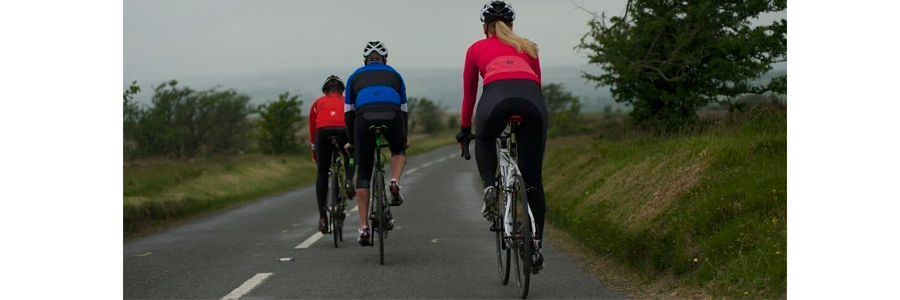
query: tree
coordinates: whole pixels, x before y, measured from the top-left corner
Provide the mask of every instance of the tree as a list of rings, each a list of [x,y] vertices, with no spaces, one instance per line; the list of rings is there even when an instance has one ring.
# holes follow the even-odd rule
[[[212,153],[234,152],[243,148],[246,134],[250,129],[246,117],[250,114],[249,96],[240,94],[233,90],[220,91],[214,88],[206,91],[196,91],[188,87],[180,87],[177,81],[172,80],[155,87],[151,106],[146,108],[141,107],[131,102],[133,94],[140,89],[129,88],[125,96],[125,111],[124,130],[125,138],[135,143],[138,154],[146,156],[163,155],[173,157],[187,157],[199,154]]]
[[[128,88],[123,92],[123,121],[124,149],[124,153],[126,157],[132,156],[136,149],[136,144],[134,140],[138,133],[138,122],[142,117],[143,109],[136,103],[133,100],[134,95],[140,92],[140,88],[134,80]]]
[[[137,124],[143,111],[139,105],[133,101],[133,96],[140,92],[140,88],[134,80],[129,87],[123,94],[123,131],[126,139],[135,136],[137,129]]]
[[[590,28],[576,48],[588,52],[589,63],[600,65],[605,73],[599,75],[584,73],[584,78],[609,87],[616,102],[632,104],[631,117],[638,122],[657,122],[669,129],[696,119],[696,108],[712,103],[728,101],[742,94],[771,92],[786,93],[787,76],[778,76],[765,85],[754,85],[752,81],[770,71],[773,63],[786,61],[787,27],[785,18],[769,25],[753,26],[750,21],[765,13],[786,10],[786,0],[709,0],[685,1],[629,0],[624,17],[611,17],[608,24],[604,15],[594,17],[588,24]]]
[[[444,113],[442,108],[437,103],[426,98],[418,98],[410,97],[408,101],[410,109],[410,118],[412,118],[411,123],[417,124],[424,128],[424,132],[429,134],[438,132],[442,130],[444,125],[442,120]]]
[[[266,153],[278,154],[296,151],[299,149],[299,142],[297,141],[296,134],[302,127],[304,118],[301,114],[302,110],[301,107],[303,102],[299,100],[299,95],[290,96],[289,91],[279,95],[279,99],[270,103],[259,105],[257,111],[260,115],[261,120],[259,121],[260,131],[258,136],[260,148]]]
[[[561,83],[551,83],[542,87],[542,91],[547,107],[549,122],[548,135],[555,136],[566,135],[576,133],[580,130],[580,114],[581,104],[578,98],[563,88]]]

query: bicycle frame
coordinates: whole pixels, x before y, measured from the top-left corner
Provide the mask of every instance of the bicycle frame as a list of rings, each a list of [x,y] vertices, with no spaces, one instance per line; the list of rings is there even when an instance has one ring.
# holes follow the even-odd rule
[[[343,165],[343,161],[342,154],[340,149],[344,149],[335,141],[332,141],[332,145],[336,148],[332,152],[332,163],[331,167],[330,172],[334,172],[338,174],[340,179],[344,178],[344,172],[342,172]]]
[[[503,228],[508,243],[512,236],[513,225],[511,221],[512,206],[508,205],[512,202],[512,193],[515,189],[513,183],[515,176],[521,174],[515,160],[516,141],[515,130],[515,125],[510,124],[508,132],[505,131],[496,141],[499,154],[500,187],[504,192],[505,210],[503,213]],[[537,232],[533,214],[529,204],[528,211],[531,222],[532,233]],[[526,184],[522,182],[519,184]]]
[[[381,142],[383,135],[380,131],[376,131],[376,137],[375,141],[376,143],[375,152],[375,156],[373,178],[376,172],[384,173],[383,153],[381,151],[382,146]],[[371,191],[370,195],[369,212],[370,215],[375,214],[376,208],[374,204],[374,200],[375,192]],[[386,211],[389,211],[389,205],[385,206]],[[383,190],[381,193],[383,195],[387,192]]]

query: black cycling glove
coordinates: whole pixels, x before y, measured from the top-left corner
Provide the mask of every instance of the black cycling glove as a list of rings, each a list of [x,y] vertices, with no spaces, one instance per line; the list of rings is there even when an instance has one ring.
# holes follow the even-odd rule
[[[471,127],[462,127],[461,125],[460,130],[456,135],[456,140],[459,142],[463,142],[466,136],[470,135],[471,133]]]

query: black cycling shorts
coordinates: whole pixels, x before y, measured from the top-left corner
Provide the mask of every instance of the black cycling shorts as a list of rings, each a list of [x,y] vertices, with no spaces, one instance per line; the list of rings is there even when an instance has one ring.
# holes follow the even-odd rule
[[[358,167],[358,173],[356,187],[362,189],[368,189],[372,174],[374,165],[375,135],[370,129],[371,126],[382,125],[387,127],[387,131],[383,133],[393,156],[398,155],[405,155],[405,147],[407,140],[406,123],[399,108],[397,110],[385,111],[371,111],[358,113],[355,118],[354,138],[355,156],[356,163]]]

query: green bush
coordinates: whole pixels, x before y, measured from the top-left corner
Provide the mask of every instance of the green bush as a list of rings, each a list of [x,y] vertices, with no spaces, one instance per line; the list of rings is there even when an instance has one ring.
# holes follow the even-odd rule
[[[273,154],[295,152],[300,149],[296,134],[304,126],[303,122],[304,118],[301,114],[302,110],[301,107],[303,102],[299,100],[299,95],[291,96],[287,91],[279,96],[279,100],[260,105],[257,110],[261,118],[259,124],[260,129],[258,137],[260,149],[265,153]]]
[[[126,143],[131,143],[131,147],[126,148],[127,157],[167,156],[172,157],[191,157],[199,154],[222,153],[232,153],[240,151],[246,147],[249,128],[247,117],[250,113],[249,102],[250,98],[231,89],[220,91],[214,88],[206,91],[196,91],[188,87],[178,87],[177,81],[173,80],[155,87],[151,105],[146,107],[133,103],[132,96],[141,90],[133,84],[124,95],[124,111],[123,130]]]
[[[580,133],[582,129],[581,120],[581,104],[579,99],[571,93],[565,90],[560,83],[553,83],[542,87],[542,92],[547,106],[549,122],[548,135],[554,137]]]
[[[444,113],[443,108],[441,107],[435,102],[427,98],[416,98],[412,97],[408,99],[411,123],[410,133],[417,128],[421,128],[422,132],[430,134],[436,133],[441,131],[445,128],[443,123]]]

